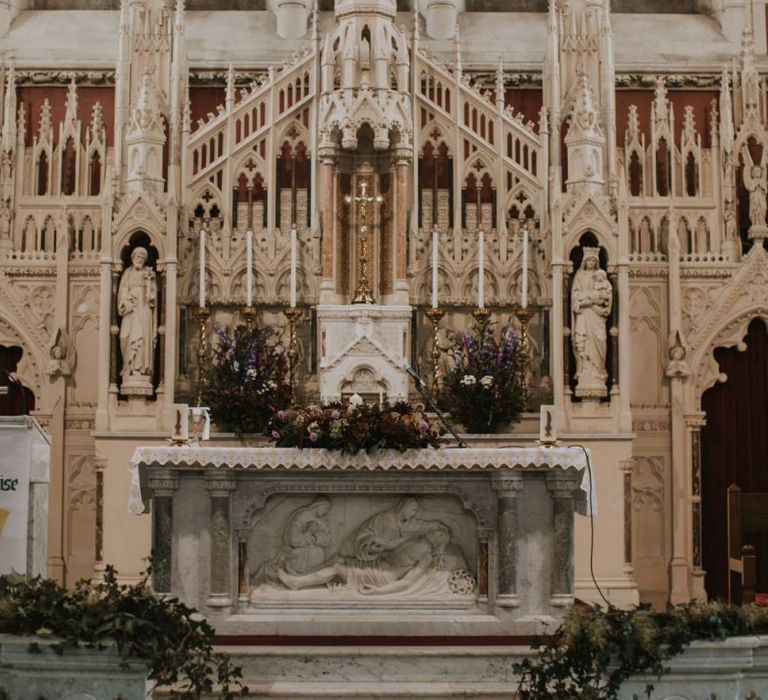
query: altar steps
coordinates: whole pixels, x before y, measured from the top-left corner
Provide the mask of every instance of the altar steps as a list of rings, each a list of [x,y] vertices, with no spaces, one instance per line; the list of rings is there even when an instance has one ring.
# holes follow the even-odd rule
[[[460,698],[476,698],[480,700],[513,700],[516,683],[512,666],[529,652],[528,647],[490,646],[343,646],[329,647],[299,646],[293,647],[256,646],[252,647],[221,647],[242,669],[250,691],[249,699],[277,698],[284,700],[399,700],[421,699],[430,700],[452,700]]]
[[[517,684],[513,666],[531,652],[529,646],[462,645],[452,646],[341,645],[335,646],[222,646],[217,649],[230,655],[234,663],[242,667],[252,700],[437,700],[475,699],[480,700],[515,700]],[[651,699],[678,697],[702,700],[714,698],[740,700],[768,700],[768,636],[733,637],[722,642],[695,642],[682,655],[671,660],[670,670],[661,680],[651,677],[635,677],[623,684],[619,700],[644,699],[647,682],[655,685]],[[170,695],[155,693],[155,700],[167,700]],[[202,700],[215,700],[213,695]]]

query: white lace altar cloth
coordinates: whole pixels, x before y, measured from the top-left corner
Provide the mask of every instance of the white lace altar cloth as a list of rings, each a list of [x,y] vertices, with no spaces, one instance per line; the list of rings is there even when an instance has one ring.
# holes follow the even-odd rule
[[[577,498],[577,510],[583,514],[597,513],[593,470],[588,468],[591,455],[588,450],[578,447],[514,447],[492,448],[447,448],[398,451],[394,450],[377,450],[370,453],[361,452],[354,455],[323,449],[308,449],[260,447],[184,446],[141,446],[136,448],[130,464],[131,482],[128,509],[133,515],[148,512],[142,496],[139,467],[156,466],[170,468],[232,468],[267,471],[411,471],[447,472],[456,471],[489,471],[519,469],[572,468],[582,471],[581,498]]]

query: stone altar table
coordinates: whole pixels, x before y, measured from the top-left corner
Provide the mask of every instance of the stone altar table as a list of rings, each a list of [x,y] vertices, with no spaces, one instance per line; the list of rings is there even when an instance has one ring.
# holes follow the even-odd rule
[[[139,446],[132,459],[133,483],[130,506],[135,514],[151,509],[155,590],[172,593],[206,613],[221,635],[392,635],[405,636],[526,634],[550,630],[573,597],[573,522],[575,509],[590,500],[586,453],[579,448],[510,448],[385,451],[354,455],[315,449]]]

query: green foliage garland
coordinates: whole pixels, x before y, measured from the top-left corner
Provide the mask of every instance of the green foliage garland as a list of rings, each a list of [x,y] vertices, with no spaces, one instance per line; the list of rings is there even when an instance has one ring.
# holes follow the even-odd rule
[[[51,648],[60,655],[67,649],[81,646],[94,649],[103,648],[105,642],[113,641],[122,657],[146,660],[149,678],[161,686],[175,686],[177,698],[198,698],[218,687],[222,700],[228,700],[248,693],[241,681],[242,673],[226,656],[212,652],[214,630],[201,616],[175,598],[159,597],[149,587],[149,569],[135,585],[118,584],[115,569],[107,566],[102,583],[93,584],[86,580],[80,580],[70,592],[52,580],[38,577],[28,580],[18,575],[0,576],[0,632],[22,635],[35,635],[56,640]],[[39,651],[39,646],[32,641],[30,651]]]
[[[634,675],[652,675],[659,678],[668,670],[667,662],[684,651],[691,642],[699,640],[722,640],[732,636],[768,633],[768,609],[754,606],[737,607],[718,602],[707,603],[694,602],[672,608],[667,613],[658,613],[646,606],[624,611],[613,607],[605,611],[577,605],[570,609],[562,626],[545,643],[533,646],[540,654],[515,665],[520,678],[518,694],[519,700],[615,700],[624,682]],[[645,692],[650,696],[653,686],[649,683]]]

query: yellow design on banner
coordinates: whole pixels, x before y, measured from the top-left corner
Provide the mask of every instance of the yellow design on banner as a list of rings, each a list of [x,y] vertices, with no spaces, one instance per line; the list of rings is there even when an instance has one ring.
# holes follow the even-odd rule
[[[3,531],[4,527],[9,515],[10,515],[10,511],[6,510],[7,509],[0,508],[0,536],[2,536]]]

